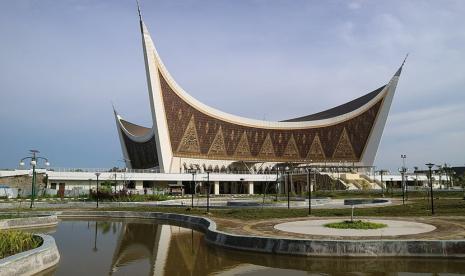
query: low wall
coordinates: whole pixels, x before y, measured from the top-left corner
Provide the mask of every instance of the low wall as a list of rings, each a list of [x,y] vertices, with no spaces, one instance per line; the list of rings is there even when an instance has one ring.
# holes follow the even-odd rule
[[[149,212],[100,211],[91,212],[87,211],[63,211],[54,213],[61,217],[104,217],[127,218],[145,218],[150,219],[165,220],[169,223],[180,224],[204,232],[206,241],[213,244],[223,247],[242,250],[278,254],[312,256],[340,256],[363,257],[379,257],[383,256],[396,257],[452,257],[461,258],[465,257],[465,240],[328,240],[293,239],[251,236],[239,235],[227,233],[217,230],[215,222],[207,218],[177,214]]]
[[[45,227],[54,226],[58,224],[58,220],[57,216],[53,215],[51,216],[39,216],[29,217],[10,219],[4,219],[0,220],[0,229],[11,229],[26,228],[30,228]]]
[[[8,257],[0,260],[0,276],[33,275],[52,267],[59,263],[60,257],[55,241],[52,236],[38,234],[43,240],[42,244],[40,247],[17,254]]]

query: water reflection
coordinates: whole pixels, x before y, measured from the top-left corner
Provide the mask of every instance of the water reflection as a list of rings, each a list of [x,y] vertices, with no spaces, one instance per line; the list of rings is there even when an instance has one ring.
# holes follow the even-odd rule
[[[465,275],[465,261],[461,259],[452,259],[448,260],[438,259],[390,258],[311,258],[264,254],[227,250],[205,244],[201,233],[183,227],[152,223],[146,220],[128,220],[122,221],[106,220],[104,221],[64,221],[59,224],[56,232],[52,234],[56,239],[62,257],[58,267],[43,275],[234,275],[339,275],[446,275]]]

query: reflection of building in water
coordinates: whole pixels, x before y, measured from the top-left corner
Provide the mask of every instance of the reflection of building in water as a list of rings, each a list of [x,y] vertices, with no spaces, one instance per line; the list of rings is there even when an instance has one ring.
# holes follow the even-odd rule
[[[239,262],[216,255],[203,241],[203,235],[192,230],[176,226],[136,223],[124,223],[113,255],[110,275],[114,273],[119,269],[137,261],[148,260],[150,265],[150,271],[149,275],[203,275],[226,270],[239,264]]]
[[[169,241],[169,226],[154,224],[130,223],[123,223],[123,224],[113,256],[110,275],[118,270],[118,269],[136,261],[145,259],[149,260],[150,266],[150,275],[160,275],[161,270],[157,270],[157,266],[159,267],[161,261],[163,265],[166,258],[166,248]]]
[[[465,270],[465,262],[460,259],[431,259],[427,261],[422,258],[344,258],[332,257],[310,258],[250,252],[227,250],[206,244],[201,233],[177,226],[161,225],[140,222],[138,223],[123,223],[113,257],[110,275],[117,272],[123,272],[122,268],[127,267],[126,273],[131,272],[135,275],[140,275],[141,271],[131,265],[139,261],[148,261],[150,266],[148,275],[167,275],[171,276],[200,275],[237,275],[260,271],[260,275],[278,273],[270,268],[282,268],[281,274],[292,270],[311,271],[315,274],[336,275],[398,275],[398,271],[420,273],[427,275],[444,272],[455,273],[460,276]]]

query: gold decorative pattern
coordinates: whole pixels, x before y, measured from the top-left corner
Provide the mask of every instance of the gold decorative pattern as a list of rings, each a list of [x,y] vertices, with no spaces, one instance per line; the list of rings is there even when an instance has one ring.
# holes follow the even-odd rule
[[[238,124],[215,118],[196,108],[179,96],[160,73],[160,79],[164,105],[171,107],[165,110],[170,140],[174,156],[179,157],[210,159],[255,161],[304,162],[309,159],[328,162],[345,160],[350,161],[360,160],[382,103],[382,99],[375,104],[366,111],[345,121],[332,125],[299,129],[273,129],[253,127]],[[213,143],[218,144],[216,136],[221,125],[225,150],[213,150]],[[182,110],[182,119],[179,120],[179,109]],[[346,133],[341,140],[341,134],[345,128]],[[297,148],[297,155],[294,151],[294,143]],[[190,120],[193,115],[195,119],[194,123]]]
[[[198,136],[193,115],[192,115],[188,125],[183,135],[177,151],[179,152],[190,153],[200,153],[200,149]]]
[[[246,132],[244,131],[240,139],[237,147],[236,148],[234,155],[239,156],[245,156],[247,157],[251,155],[251,153],[249,143],[247,137]]]
[[[310,149],[307,156],[307,159],[314,160],[325,160],[326,158],[320,139],[318,135],[319,134],[316,134],[310,147]]]
[[[333,157],[335,159],[352,160],[356,159],[356,157],[346,129],[347,128],[344,128],[341,135],[339,139],[339,141],[334,152]]]
[[[226,150],[223,132],[221,126],[220,126],[214,139],[212,143],[208,152],[209,155],[217,155],[222,156],[226,155]]]
[[[284,151],[283,156],[289,158],[299,158],[299,155],[297,146],[293,135],[292,135],[288,142]]]
[[[275,156],[275,152],[274,150],[272,141],[269,133],[268,133],[261,147],[260,151],[258,155],[260,157],[273,157]]]

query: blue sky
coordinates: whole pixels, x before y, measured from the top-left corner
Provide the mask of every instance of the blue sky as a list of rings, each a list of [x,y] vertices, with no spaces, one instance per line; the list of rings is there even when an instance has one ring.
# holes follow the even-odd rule
[[[401,77],[375,163],[379,167],[395,169],[401,165],[400,154],[406,154],[408,166],[420,166],[426,162],[465,165],[465,50],[465,1],[379,1],[241,0],[233,1],[213,0],[181,1],[141,0],[143,16],[165,64],[180,85],[192,95],[207,104],[230,113],[259,119],[278,120],[309,114],[340,104],[374,90],[388,81],[401,63],[406,53],[410,55]],[[38,148],[56,167],[108,167],[120,165],[121,152],[111,107],[112,102],[126,119],[150,126],[150,115],[137,13],[135,1],[69,0],[22,0],[12,1],[0,0],[0,168],[13,168],[29,149]]]

